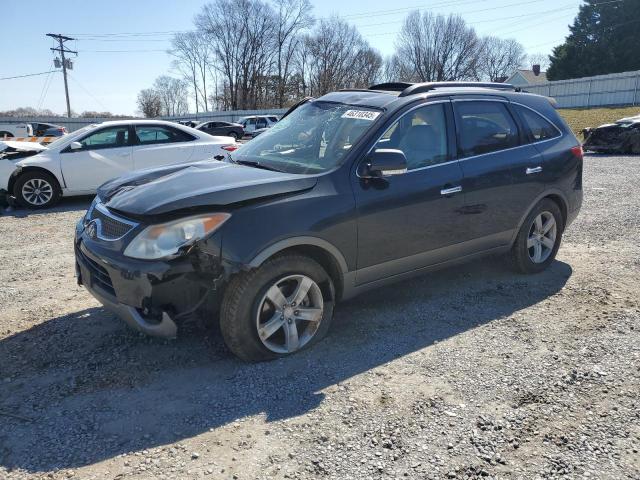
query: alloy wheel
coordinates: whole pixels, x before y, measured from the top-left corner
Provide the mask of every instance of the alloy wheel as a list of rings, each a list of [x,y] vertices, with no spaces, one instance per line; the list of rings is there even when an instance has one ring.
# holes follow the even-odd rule
[[[258,336],[265,347],[273,352],[283,354],[292,353],[304,347],[316,334],[322,321],[324,304],[321,290],[315,281],[304,275],[290,275],[276,281],[265,293],[258,306],[256,321]]]
[[[32,178],[26,182],[22,187],[22,191],[21,192],[24,199],[30,204],[34,206],[42,206],[49,202],[52,198],[54,193],[53,186],[46,180],[39,178]]]
[[[531,261],[537,264],[545,262],[552,253],[556,242],[557,234],[557,223],[554,216],[551,212],[545,211],[536,216],[530,228],[527,243],[527,248]]]

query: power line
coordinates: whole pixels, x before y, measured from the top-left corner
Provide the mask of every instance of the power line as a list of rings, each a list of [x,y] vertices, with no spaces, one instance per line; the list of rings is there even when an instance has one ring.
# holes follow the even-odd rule
[[[49,71],[36,73],[21,75],[8,77],[4,77],[0,78],[0,80],[6,80],[22,78],[49,74],[53,72],[56,72],[58,70],[51,70]]]
[[[89,96],[106,111],[110,110],[97,98],[90,92],[73,76],[69,74],[69,77]]]

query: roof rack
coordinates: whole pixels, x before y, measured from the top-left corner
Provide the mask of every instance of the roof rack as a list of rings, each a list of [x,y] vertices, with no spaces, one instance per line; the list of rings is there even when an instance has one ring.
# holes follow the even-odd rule
[[[371,90],[394,91],[400,91],[399,97],[404,97],[410,95],[431,91],[440,88],[487,88],[499,90],[521,91],[521,89],[510,84],[491,82],[467,82],[449,81],[447,82],[431,82],[419,83],[393,82],[374,85],[368,88]]]

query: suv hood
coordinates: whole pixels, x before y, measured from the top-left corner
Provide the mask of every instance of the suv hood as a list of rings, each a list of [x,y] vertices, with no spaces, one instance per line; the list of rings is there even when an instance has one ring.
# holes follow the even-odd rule
[[[313,177],[276,172],[251,167],[216,161],[205,161],[196,163],[175,165],[133,172],[105,183],[98,190],[99,197],[106,207],[131,215],[156,215],[194,207],[213,206],[225,206],[241,202],[307,190],[316,185],[317,179]]]

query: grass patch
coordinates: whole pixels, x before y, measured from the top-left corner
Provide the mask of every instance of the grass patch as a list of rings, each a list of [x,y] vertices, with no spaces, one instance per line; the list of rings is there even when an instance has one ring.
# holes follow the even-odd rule
[[[606,123],[610,123],[621,118],[640,114],[640,106],[633,106],[631,107],[592,108],[590,109],[558,109],[559,113],[567,122],[574,133],[580,138],[580,134],[581,130],[587,127],[596,127]]]

